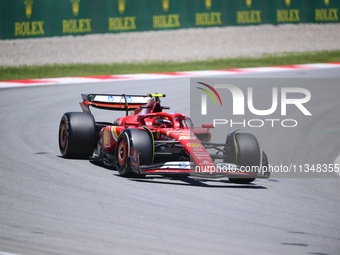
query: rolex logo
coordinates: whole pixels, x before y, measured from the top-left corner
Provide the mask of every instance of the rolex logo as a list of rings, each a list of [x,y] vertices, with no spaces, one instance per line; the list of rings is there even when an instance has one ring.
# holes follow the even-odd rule
[[[324,0],[326,6],[330,5],[329,4],[329,0]]]
[[[77,16],[79,12],[79,6],[80,0],[70,0],[72,5],[72,11],[74,16]]]
[[[246,0],[246,5],[249,9],[250,8],[252,4],[252,0]]]
[[[205,0],[205,6],[207,10],[210,10],[211,8],[212,0]]]
[[[32,14],[32,12],[33,0],[26,0],[24,1],[25,7],[25,13],[27,18],[30,18]]]
[[[287,7],[290,7],[291,0],[285,0],[285,3]]]
[[[118,0],[118,10],[120,14],[123,14],[125,11],[125,0]]]
[[[164,12],[167,12],[169,8],[169,1],[171,0],[162,0],[162,7]]]

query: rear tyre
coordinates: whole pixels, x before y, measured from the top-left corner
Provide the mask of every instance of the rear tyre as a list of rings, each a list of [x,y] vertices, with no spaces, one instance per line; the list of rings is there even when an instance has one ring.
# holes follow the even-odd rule
[[[236,164],[247,167],[260,167],[261,157],[261,155],[259,145],[257,140],[255,136],[251,134],[247,133],[237,133],[235,134],[235,138],[237,149],[237,151]],[[257,178],[229,178],[230,182],[242,184],[247,184],[252,182]]]
[[[81,112],[68,112],[63,115],[60,122],[59,131],[59,145],[60,151],[63,157],[68,158],[88,158],[92,155],[96,145],[96,130],[95,121],[93,115],[89,113]]]
[[[120,175],[124,177],[141,177],[145,176],[137,173],[133,166],[131,166],[131,161],[135,161],[139,160],[139,162],[134,162],[138,165],[147,165],[152,164],[153,154],[153,144],[152,139],[147,131],[139,129],[127,129],[122,132],[118,138],[117,143],[115,154],[116,158],[116,168]],[[138,160],[133,154],[131,157],[132,151],[136,151],[138,155]]]

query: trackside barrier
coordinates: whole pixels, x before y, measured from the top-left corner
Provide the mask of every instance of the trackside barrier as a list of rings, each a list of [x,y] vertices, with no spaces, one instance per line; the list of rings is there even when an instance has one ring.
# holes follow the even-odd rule
[[[340,0],[98,0],[0,0],[0,39],[6,39],[79,35],[98,33],[112,33],[134,31],[143,31],[203,27],[247,25],[297,23],[339,23],[339,15]]]

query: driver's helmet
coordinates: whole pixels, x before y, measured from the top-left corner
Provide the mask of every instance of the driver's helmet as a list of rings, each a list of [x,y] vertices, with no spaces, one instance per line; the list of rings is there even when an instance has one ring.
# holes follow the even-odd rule
[[[171,121],[168,117],[164,116],[156,116],[153,121],[153,126],[158,127],[171,127]]]

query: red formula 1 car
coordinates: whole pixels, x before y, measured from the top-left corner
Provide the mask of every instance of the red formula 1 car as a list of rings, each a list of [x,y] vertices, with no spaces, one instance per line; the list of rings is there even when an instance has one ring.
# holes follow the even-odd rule
[[[228,177],[231,182],[240,183],[249,183],[258,178],[269,178],[267,157],[263,151],[261,155],[257,139],[251,134],[234,131],[228,134],[225,143],[211,143],[211,133],[207,127],[194,128],[190,118],[182,114],[162,111],[169,108],[161,105],[160,97],[165,97],[165,94],[132,95],[102,94],[82,94],[83,102],[80,103],[83,112],[67,112],[62,117],[59,129],[59,145],[62,156],[68,158],[90,158],[91,161],[103,164],[110,167],[116,168],[121,176],[128,177],[142,176],[151,174],[184,176],[193,175],[202,177]],[[90,111],[89,106],[107,110],[126,111],[126,116],[117,119],[111,123],[105,122],[96,122]]]

